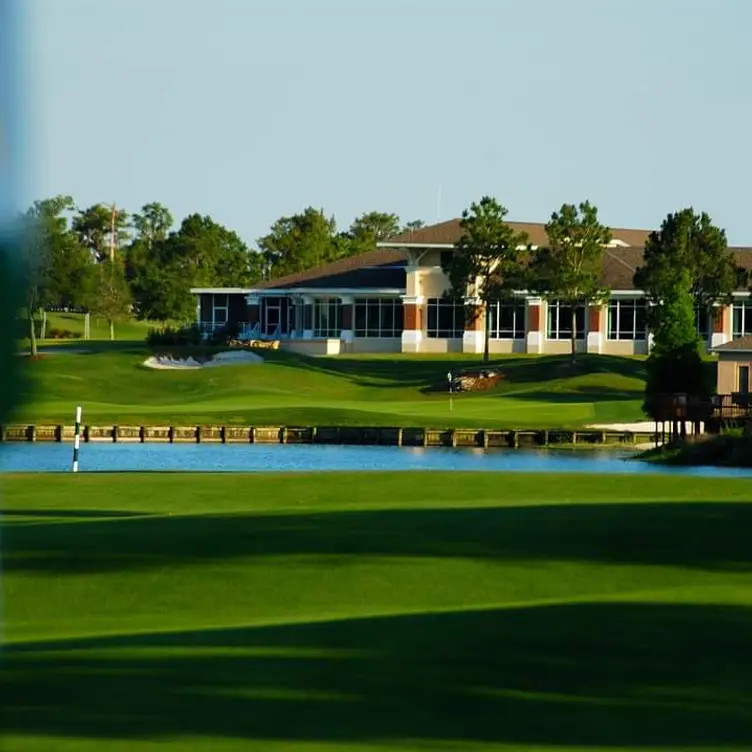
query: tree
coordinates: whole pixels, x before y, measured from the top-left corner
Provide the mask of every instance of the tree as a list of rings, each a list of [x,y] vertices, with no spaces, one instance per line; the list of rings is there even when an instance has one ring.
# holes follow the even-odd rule
[[[400,230],[400,220],[396,214],[374,211],[363,214],[354,221],[350,228],[350,233],[355,240],[375,245],[376,242],[383,241],[398,234]]]
[[[24,301],[27,318],[32,357],[38,354],[35,325],[35,317],[43,306],[55,301],[55,294],[61,294],[60,286],[64,283],[70,285],[70,280],[56,279],[56,272],[59,276],[60,268],[56,270],[53,262],[55,258],[59,260],[65,257],[65,252],[71,248],[75,239],[70,234],[65,213],[73,208],[72,197],[60,195],[49,199],[36,201],[25,213],[22,224],[21,249],[23,262],[24,282]]]
[[[644,409],[651,417],[659,418],[660,395],[686,394],[691,397],[703,399],[707,398],[711,391],[700,349],[700,339],[695,325],[694,302],[690,269],[676,271],[671,283],[664,286],[660,305],[654,309],[654,341],[647,363],[647,374]]]
[[[406,223],[400,231],[401,233],[414,232],[421,229],[425,226],[425,222],[421,220],[413,220]]]
[[[90,250],[95,260],[100,261],[111,256],[111,251],[120,248],[128,238],[128,214],[122,211],[118,211],[115,206],[109,206],[99,203],[78,212],[72,223],[73,230],[78,236],[81,243]]]
[[[462,236],[455,246],[454,252],[442,260],[442,267],[450,282],[450,294],[453,298],[463,300],[471,292],[485,304],[485,320],[484,361],[489,361],[490,315],[492,301],[509,297],[518,289],[522,275],[522,254],[528,239],[526,234],[515,232],[505,221],[508,210],[491,197],[486,196],[463,212],[461,222]]]
[[[115,323],[127,318],[131,311],[131,296],[125,275],[123,262],[118,253],[112,261],[108,258],[98,265],[95,285],[89,307],[91,312],[106,319],[109,325],[110,335],[110,340],[114,340],[114,327]]]
[[[644,253],[644,265],[637,269],[634,276],[635,287],[644,290],[652,306],[652,316],[659,315],[662,301],[667,293],[683,283],[683,274],[688,273],[687,283],[695,305],[699,310],[710,313],[716,303],[730,304],[734,288],[744,285],[745,272],[737,265],[732,253],[728,250],[725,232],[712,224],[711,218],[705,213],[698,215],[691,208],[668,214],[659,231],[651,233],[646,243]]]
[[[270,278],[274,278],[320,266],[334,259],[339,258],[341,254],[350,255],[351,246],[341,237],[337,240],[335,219],[325,216],[323,211],[308,207],[302,213],[280,218],[272,226],[269,233],[257,241],[258,247]]]
[[[545,228],[548,239],[547,246],[536,250],[533,255],[528,276],[530,289],[550,300],[558,300],[570,306],[572,314],[571,341],[572,362],[576,357],[576,341],[578,333],[576,323],[576,307],[603,300],[607,294],[599,284],[605,248],[611,240],[610,230],[599,222],[596,207],[585,200],[577,206],[565,203],[558,212],[554,212]]]

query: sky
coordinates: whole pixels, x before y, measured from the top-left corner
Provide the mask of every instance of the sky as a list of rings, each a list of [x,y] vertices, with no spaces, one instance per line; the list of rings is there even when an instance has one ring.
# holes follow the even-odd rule
[[[544,221],[562,204],[591,200],[611,227],[656,228],[667,213],[688,206],[710,213],[733,244],[752,245],[752,57],[747,50],[752,11],[751,0],[22,0],[26,9],[25,80],[29,161],[22,195],[29,200],[61,193],[72,195],[79,206],[113,201],[130,212],[153,200],[166,204],[178,221],[191,212],[207,213],[253,245],[277,218],[314,206],[335,217],[341,230],[363,211],[380,210],[429,223],[456,217],[472,202],[490,194],[507,207],[511,221]]]

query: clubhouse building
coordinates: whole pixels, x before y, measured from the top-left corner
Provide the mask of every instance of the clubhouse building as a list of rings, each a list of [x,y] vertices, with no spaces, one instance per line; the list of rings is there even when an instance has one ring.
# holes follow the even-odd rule
[[[484,341],[485,316],[481,302],[471,297],[457,303],[442,298],[449,285],[441,267],[442,254],[451,253],[462,233],[459,220],[451,220],[403,234],[377,245],[379,249],[245,289],[229,288],[196,288],[198,324],[209,330],[239,322],[246,338],[279,340],[281,348],[313,355],[335,355],[343,353],[442,353],[451,352],[482,353]],[[573,322],[580,352],[621,355],[648,353],[647,304],[643,292],[634,288],[633,273],[642,263],[647,230],[612,229],[612,240],[605,251],[600,283],[611,292],[603,305],[572,306],[519,291],[511,301],[492,303],[490,315],[490,353],[569,353]],[[752,300],[747,289],[736,291],[732,306],[719,306],[709,315],[697,313],[697,328],[711,349],[752,334]],[[547,243],[544,224],[510,223],[516,231],[525,231],[533,247]],[[733,248],[733,253],[741,267],[752,269],[752,248]]]

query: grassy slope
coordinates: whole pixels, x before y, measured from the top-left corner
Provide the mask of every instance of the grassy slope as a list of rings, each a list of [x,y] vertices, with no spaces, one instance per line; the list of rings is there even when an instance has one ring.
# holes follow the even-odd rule
[[[433,473],[389,475],[237,476],[128,475],[12,477],[5,479],[4,576],[7,639],[0,689],[5,750],[102,750],[165,749],[228,750],[403,752],[407,750],[545,750],[752,749],[752,560],[748,543],[752,525],[749,480],[648,477],[508,476]]]
[[[313,358],[270,352],[264,365],[217,368],[198,372],[152,371],[141,366],[147,352],[136,345],[116,349],[98,347],[92,355],[57,354],[27,365],[27,402],[16,418],[31,422],[70,422],[76,403],[84,403],[86,420],[91,423],[151,424],[168,423],[183,424],[212,423],[270,425],[376,425],[540,427],[575,426],[590,423],[640,419],[644,364],[641,360],[603,356],[584,356],[573,373],[566,357],[509,356],[496,361],[506,379],[492,394],[455,395],[454,408],[450,413],[447,393],[425,394],[424,386],[444,381],[447,370],[480,362],[476,356],[394,356]]]

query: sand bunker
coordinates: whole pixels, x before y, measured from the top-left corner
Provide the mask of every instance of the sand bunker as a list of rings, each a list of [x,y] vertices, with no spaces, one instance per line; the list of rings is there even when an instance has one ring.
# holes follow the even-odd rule
[[[237,365],[258,364],[263,363],[263,359],[258,354],[247,351],[232,351],[219,353],[210,359],[203,361],[192,357],[182,358],[177,358],[171,355],[159,355],[149,357],[143,364],[149,368],[161,370],[195,370],[210,367]]]

